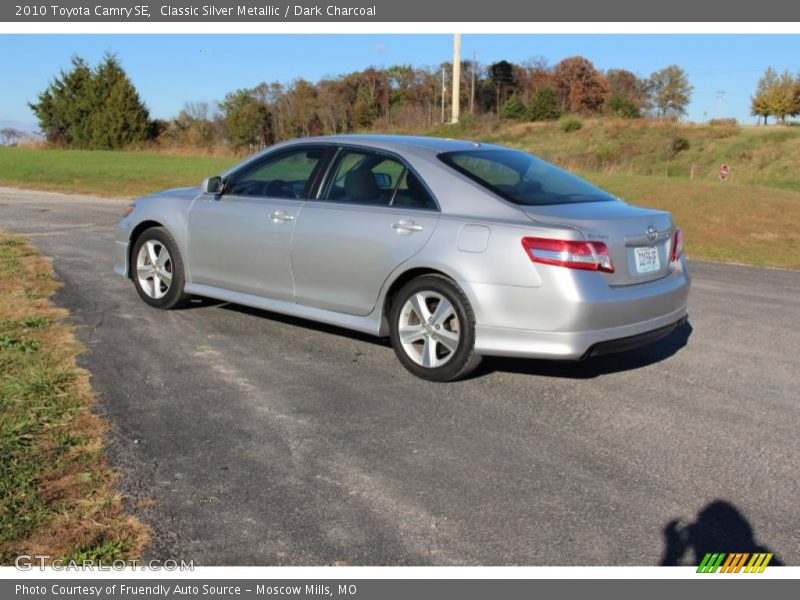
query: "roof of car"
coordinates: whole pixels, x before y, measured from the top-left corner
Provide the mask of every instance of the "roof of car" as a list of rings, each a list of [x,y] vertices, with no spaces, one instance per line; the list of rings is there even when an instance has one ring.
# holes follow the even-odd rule
[[[332,135],[297,139],[292,142],[316,142],[360,144],[386,150],[400,150],[414,148],[425,149],[437,153],[468,150],[478,148],[500,148],[498,147],[473,141],[421,136],[364,134],[351,134],[347,135]]]

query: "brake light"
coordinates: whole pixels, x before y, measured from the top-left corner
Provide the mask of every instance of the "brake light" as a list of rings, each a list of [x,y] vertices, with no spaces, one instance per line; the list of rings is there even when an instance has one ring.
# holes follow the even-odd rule
[[[612,273],[614,270],[606,243],[595,241],[570,241],[544,238],[526,237],[522,239],[522,244],[530,258],[533,262],[584,270],[602,271]]]
[[[682,229],[676,228],[674,233],[673,238],[671,257],[671,262],[675,262],[679,260],[683,252],[684,242]]]

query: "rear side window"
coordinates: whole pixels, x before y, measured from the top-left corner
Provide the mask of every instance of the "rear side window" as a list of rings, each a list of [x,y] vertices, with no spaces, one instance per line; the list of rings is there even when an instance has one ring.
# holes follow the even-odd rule
[[[332,175],[327,182],[320,196],[320,199],[372,205],[422,209],[436,209],[436,203],[414,173],[398,160],[382,154],[359,150],[341,150],[337,156],[331,170]]]
[[[592,184],[553,165],[524,152],[512,150],[471,150],[440,154],[439,158],[446,164],[506,199],[519,205],[541,205],[605,201],[616,200],[613,196]]]

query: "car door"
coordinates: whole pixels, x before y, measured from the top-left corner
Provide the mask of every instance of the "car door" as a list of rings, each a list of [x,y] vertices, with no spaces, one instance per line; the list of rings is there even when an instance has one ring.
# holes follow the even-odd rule
[[[222,195],[206,194],[196,200],[190,210],[188,224],[188,252],[191,277],[194,283],[207,285],[280,300],[293,301],[293,281],[291,259],[292,236],[298,214],[320,168],[327,149],[321,146],[304,145],[269,154],[244,166],[225,179]]]
[[[356,148],[341,148],[333,160],[326,179],[321,185],[316,198],[307,201],[295,226],[292,255],[296,303],[357,315],[368,315],[375,306],[381,287],[388,276],[395,268],[421,250],[432,234],[439,216],[437,205],[427,188],[402,160],[392,155]]]

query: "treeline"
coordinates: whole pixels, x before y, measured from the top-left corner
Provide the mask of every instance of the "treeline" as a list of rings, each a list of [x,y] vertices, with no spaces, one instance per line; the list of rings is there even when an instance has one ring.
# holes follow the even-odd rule
[[[779,74],[774,68],[769,67],[760,79],[755,93],[751,98],[751,113],[759,118],[759,124],[762,118],[765,125],[771,115],[780,123],[785,125],[787,116],[800,116],[800,74],[794,76],[789,70]]]
[[[425,132],[450,117],[450,63],[427,68],[399,65],[386,68],[371,68],[314,82],[299,78],[290,83],[272,82],[228,93],[220,103],[188,103],[172,120],[153,120],[115,56],[107,55],[94,69],[79,57],[73,58],[71,70],[61,72],[31,106],[49,143],[78,148],[118,148],[147,142],[169,147],[253,149],[294,137],[362,131]],[[680,117],[685,115],[693,89],[684,70],[674,64],[643,78],[625,69],[599,70],[585,57],[575,56],[550,66],[544,58],[516,64],[504,60],[487,65],[462,64],[461,105],[464,119],[500,118],[531,121],[556,119],[565,114],[606,115],[625,118],[654,117]],[[800,109],[797,80],[787,74],[779,75],[770,69],[765,74],[753,99],[753,114],[777,117],[781,122]],[[791,80],[795,103],[787,106],[785,88]]]
[[[161,124],[160,143],[203,147],[223,138],[234,148],[266,146],[276,141],[302,136],[375,130],[413,132],[424,131],[442,122],[444,97],[444,120],[449,121],[451,96],[449,76],[451,64],[447,63],[436,68],[420,68],[404,65],[378,69],[374,67],[314,83],[301,78],[287,84],[273,82],[231,92],[215,108],[203,103],[188,103],[175,119]],[[601,72],[585,57],[571,57],[551,67],[542,58],[518,65],[504,60],[483,67],[464,61],[460,86],[462,114],[476,116],[491,115],[509,119],[547,120],[557,118],[565,113],[602,114],[633,118],[644,116],[682,116],[686,112],[692,89],[685,72],[674,64],[643,79],[623,68]]]

